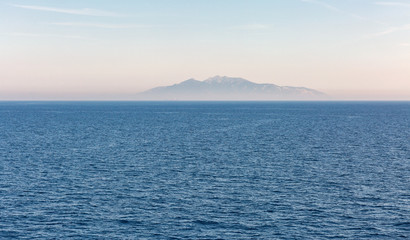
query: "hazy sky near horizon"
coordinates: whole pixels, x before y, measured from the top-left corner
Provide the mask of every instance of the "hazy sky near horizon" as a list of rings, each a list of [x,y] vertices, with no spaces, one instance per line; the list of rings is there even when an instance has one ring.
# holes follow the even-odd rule
[[[303,86],[323,91],[339,98],[352,99],[397,99],[410,100],[410,0],[393,1],[385,0],[171,0],[75,0],[66,1],[46,0],[0,0],[0,99],[116,99],[127,98],[137,92],[161,85],[169,85],[191,78],[202,80],[215,75],[242,77],[255,82],[291,86]]]

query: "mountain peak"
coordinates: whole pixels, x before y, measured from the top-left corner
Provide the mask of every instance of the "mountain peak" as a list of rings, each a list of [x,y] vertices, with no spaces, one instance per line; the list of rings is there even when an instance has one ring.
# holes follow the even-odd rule
[[[212,77],[205,80],[202,82],[209,83],[228,83],[228,84],[244,82],[251,82],[247,80],[242,78],[236,78],[225,76],[221,76],[217,75],[217,76]]]
[[[201,82],[193,78],[189,78],[191,79],[188,79],[178,84],[190,84],[194,83],[194,84],[199,82]],[[177,85],[176,83],[175,85]]]

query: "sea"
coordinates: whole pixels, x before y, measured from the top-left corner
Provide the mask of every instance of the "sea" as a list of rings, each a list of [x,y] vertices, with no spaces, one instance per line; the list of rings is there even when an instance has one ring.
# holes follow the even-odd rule
[[[410,102],[7,102],[0,102],[0,239],[330,239],[410,239]]]

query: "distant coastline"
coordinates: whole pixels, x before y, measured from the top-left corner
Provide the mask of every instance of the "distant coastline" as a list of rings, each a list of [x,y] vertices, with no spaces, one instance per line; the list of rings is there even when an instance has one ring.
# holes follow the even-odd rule
[[[208,101],[260,101],[283,100],[325,100],[330,99],[328,95],[319,91],[304,87],[279,86],[274,84],[258,84],[242,78],[236,78],[224,76],[215,76],[202,81],[191,79],[169,86],[156,87],[137,94],[137,100],[174,100],[178,101],[191,100],[195,101],[199,100]]]

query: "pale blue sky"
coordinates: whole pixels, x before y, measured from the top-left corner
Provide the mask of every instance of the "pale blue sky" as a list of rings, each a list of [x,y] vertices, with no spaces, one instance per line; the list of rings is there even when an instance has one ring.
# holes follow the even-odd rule
[[[245,78],[255,82],[315,88],[333,95],[337,98],[354,99],[410,99],[410,1],[342,0],[148,0],[77,0],[64,1],[50,0],[0,0],[0,99],[95,99],[126,98],[136,92],[160,85],[169,85],[192,77],[201,80],[216,75],[224,75]]]

